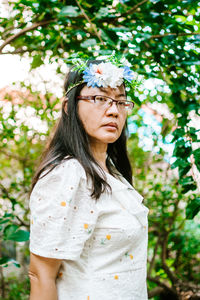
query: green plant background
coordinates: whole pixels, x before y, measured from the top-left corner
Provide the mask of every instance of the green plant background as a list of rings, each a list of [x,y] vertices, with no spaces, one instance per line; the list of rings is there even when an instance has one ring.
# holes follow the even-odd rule
[[[145,198],[144,203],[150,208],[149,219],[148,282],[149,298],[154,299],[188,299],[195,299],[200,293],[198,285],[200,278],[198,269],[200,248],[199,243],[200,229],[198,212],[200,207],[199,183],[197,175],[200,170],[199,130],[189,124],[191,120],[191,112],[199,117],[200,107],[199,64],[200,42],[200,5],[199,1],[185,0],[164,1],[154,0],[94,1],[76,0],[70,2],[55,0],[30,1],[26,0],[18,1],[10,0],[5,7],[10,14],[8,18],[0,17],[1,44],[0,55],[17,54],[31,59],[31,73],[45,63],[57,62],[57,74],[63,78],[61,61],[78,52],[91,57],[102,55],[109,55],[114,51],[124,55],[131,62],[133,70],[146,79],[156,80],[160,78],[163,86],[167,87],[168,93],[156,83],[154,95],[142,89],[132,95],[136,105],[128,121],[139,128],[146,126],[140,113],[142,107],[156,102],[165,105],[173,117],[169,119],[162,114],[160,135],[153,131],[152,137],[155,150],[161,140],[164,145],[169,134],[173,135],[174,150],[173,155],[174,161],[171,165],[164,161],[165,149],[159,146],[159,151],[146,151],[140,146],[138,130],[131,134],[128,141],[128,148],[132,164],[134,185]],[[5,113],[5,105],[0,105],[0,130],[1,134],[0,145],[0,195],[6,205],[0,204],[2,213],[0,221],[1,247],[0,245],[1,285],[2,299],[27,299],[28,289],[27,273],[21,280],[4,276],[6,266],[12,264],[18,267],[18,262],[7,250],[9,241],[15,246],[28,240],[29,233],[28,198],[32,176],[48,137],[56,122],[55,112],[59,111],[61,99],[54,95],[47,89],[45,95],[35,91],[30,83],[21,83],[22,92],[18,94],[19,101],[17,103],[11,93],[5,96],[2,103],[10,103],[9,110]],[[40,132],[25,121],[19,121],[18,112],[32,107],[34,116],[47,126],[47,131]],[[23,255],[27,261],[29,254],[25,243]]]

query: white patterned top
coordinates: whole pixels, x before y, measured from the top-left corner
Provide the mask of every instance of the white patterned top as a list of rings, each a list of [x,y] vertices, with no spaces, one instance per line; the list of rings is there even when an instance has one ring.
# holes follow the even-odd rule
[[[112,189],[112,193],[104,192],[97,201],[91,198],[91,184],[87,182],[85,171],[76,159],[65,160],[45,176],[39,180],[33,190],[30,200],[31,219],[30,252],[45,257],[61,259],[62,264],[56,281],[59,300],[147,300],[146,274],[148,226],[147,219],[149,209],[142,204],[142,196],[122,177],[116,178],[106,172],[107,181]]]

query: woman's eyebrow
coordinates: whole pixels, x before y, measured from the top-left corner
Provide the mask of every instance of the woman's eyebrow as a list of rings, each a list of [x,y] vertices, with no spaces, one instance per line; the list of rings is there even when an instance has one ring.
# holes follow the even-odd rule
[[[107,91],[105,88],[101,87],[98,88],[101,90],[101,91],[106,93]]]
[[[103,92],[107,93],[107,89],[106,89],[102,87],[98,88]],[[126,94],[124,93],[122,93],[115,96],[118,97],[125,96],[126,98]]]
[[[126,94],[124,93],[120,94],[118,94],[117,97],[126,96]]]

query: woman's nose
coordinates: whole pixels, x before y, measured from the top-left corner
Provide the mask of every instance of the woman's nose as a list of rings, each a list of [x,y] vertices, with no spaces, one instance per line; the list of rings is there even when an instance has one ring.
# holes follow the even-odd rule
[[[106,113],[110,115],[110,114],[114,115],[118,115],[119,114],[119,110],[116,102],[112,102],[111,104],[110,102],[108,109],[107,107]]]

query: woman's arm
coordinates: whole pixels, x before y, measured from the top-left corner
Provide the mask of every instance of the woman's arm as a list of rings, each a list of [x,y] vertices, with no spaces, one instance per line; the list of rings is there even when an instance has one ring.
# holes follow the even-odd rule
[[[57,294],[56,284],[55,283],[58,272],[61,265],[62,260],[42,257],[31,253],[30,256],[30,262],[29,273],[30,281],[31,285],[30,300],[56,300],[58,299]]]

